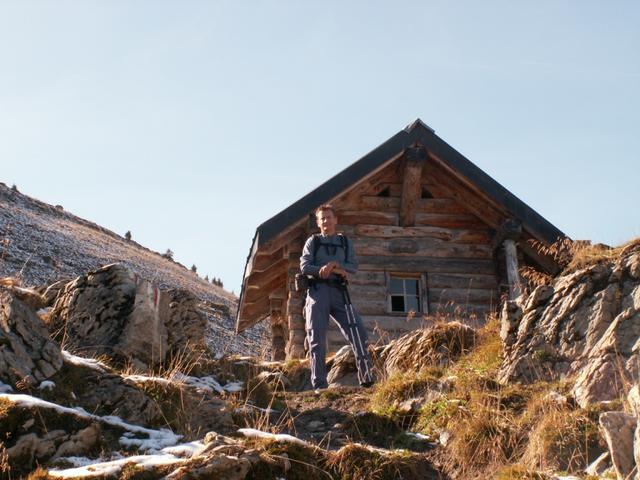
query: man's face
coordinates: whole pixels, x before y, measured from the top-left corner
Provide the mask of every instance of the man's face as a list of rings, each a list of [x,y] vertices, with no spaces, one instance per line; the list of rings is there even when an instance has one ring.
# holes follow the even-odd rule
[[[316,216],[317,224],[321,231],[325,235],[332,235],[336,233],[337,218],[331,210],[323,210],[318,212]]]

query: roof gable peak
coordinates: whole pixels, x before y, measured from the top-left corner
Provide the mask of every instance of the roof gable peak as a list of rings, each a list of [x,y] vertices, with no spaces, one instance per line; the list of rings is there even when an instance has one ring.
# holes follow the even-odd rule
[[[408,133],[414,132],[413,131],[417,128],[421,128],[425,129],[429,132],[431,133],[435,133],[435,130],[423,122],[420,118],[416,118],[412,123],[406,126],[404,130]]]

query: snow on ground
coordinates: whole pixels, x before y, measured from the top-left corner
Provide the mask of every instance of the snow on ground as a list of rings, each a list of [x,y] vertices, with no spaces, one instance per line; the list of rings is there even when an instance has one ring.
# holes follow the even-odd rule
[[[12,387],[3,383],[0,380],[0,394],[4,393],[8,393],[13,391]]]
[[[84,366],[102,372],[106,372],[112,370],[109,366],[100,361],[96,359],[87,358],[76,356],[65,350],[62,350],[62,355],[65,361],[78,366]]]
[[[238,433],[240,433],[246,437],[251,438],[260,438],[273,440],[277,442],[292,443],[308,446],[310,444],[305,441],[291,435],[285,434],[275,434],[254,429],[248,428],[243,428],[238,430]]]
[[[138,455],[127,457],[119,456],[111,460],[105,461],[104,459],[92,460],[85,457],[69,457],[60,459],[73,463],[74,468],[64,469],[49,469],[49,476],[56,478],[68,478],[87,477],[107,475],[118,475],[122,469],[127,464],[134,464],[143,468],[164,465],[177,465],[183,463],[194,455],[194,453],[204,447],[203,443],[198,441],[195,441],[187,443],[163,448],[155,454],[149,455]]]
[[[46,381],[42,381],[38,387],[38,389],[43,390],[52,390],[56,385],[53,381],[45,380]]]
[[[175,445],[182,436],[178,435],[167,429],[155,430],[127,423],[117,416],[100,416],[88,413],[83,409],[79,407],[74,408],[66,407],[28,395],[22,394],[15,394],[1,393],[0,397],[8,400],[16,404],[26,407],[36,407],[53,409],[61,413],[70,414],[91,420],[97,421],[122,428],[126,431],[119,440],[120,444],[126,447],[136,448],[154,453],[166,447]],[[142,434],[147,436],[147,438],[136,438],[136,434]]]
[[[242,382],[230,382],[223,386],[212,376],[200,377],[187,376],[178,372],[169,379],[161,377],[140,375],[125,375],[123,378],[136,382],[144,383],[145,382],[151,382],[166,385],[173,383],[180,383],[211,392],[215,391],[220,394],[238,392],[242,390],[243,386]]]

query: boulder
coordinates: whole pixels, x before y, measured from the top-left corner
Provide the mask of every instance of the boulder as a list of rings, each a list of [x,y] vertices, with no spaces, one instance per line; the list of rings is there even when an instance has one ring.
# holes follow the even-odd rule
[[[614,467],[619,478],[628,479],[635,470],[634,449],[634,434],[637,423],[636,417],[623,412],[606,412],[600,415],[599,423],[609,450]]]
[[[49,332],[34,310],[19,299],[11,288],[0,287],[0,381],[14,386],[18,384],[25,385],[34,385],[52,376],[61,368],[63,361],[60,349],[56,343],[49,338]]]
[[[625,395],[630,379],[637,378],[640,347],[640,282],[637,270],[640,263],[640,252],[632,248],[613,261],[597,263],[567,275],[558,277],[551,286],[537,287],[522,306],[510,304],[503,309],[501,318],[504,359],[499,375],[501,382],[571,379],[575,381],[572,393],[581,407],[596,402],[613,400]]]
[[[50,313],[50,329],[59,340],[64,338],[67,348],[80,350],[89,355],[106,355],[120,362],[129,362],[136,368],[142,370],[167,361],[174,357],[203,349],[206,320],[197,308],[198,300],[189,292],[178,290],[162,290],[121,264],[112,264],[86,274],[67,284],[58,296]]]

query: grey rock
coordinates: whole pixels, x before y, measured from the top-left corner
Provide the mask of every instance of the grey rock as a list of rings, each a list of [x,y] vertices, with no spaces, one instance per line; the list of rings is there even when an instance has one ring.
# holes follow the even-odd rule
[[[599,423],[604,435],[614,467],[619,478],[629,478],[635,467],[634,452],[634,434],[636,429],[637,421],[636,417],[623,412],[606,412],[600,415]]]
[[[15,386],[18,382],[22,382],[33,385],[52,376],[62,367],[62,357],[59,347],[50,339],[48,330],[33,309],[18,299],[13,290],[0,286],[0,381]]]
[[[112,264],[88,273],[67,284],[63,291],[59,294],[50,314],[51,331],[65,337],[69,348],[81,350],[91,355],[106,355],[123,362],[131,362],[133,366],[142,369],[162,363],[172,356],[187,355],[191,352],[196,353],[205,348],[206,318],[199,312],[197,299],[186,291],[174,290],[164,291],[120,264]]]

